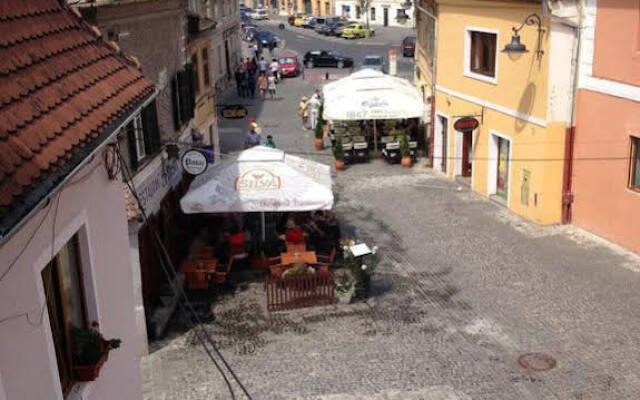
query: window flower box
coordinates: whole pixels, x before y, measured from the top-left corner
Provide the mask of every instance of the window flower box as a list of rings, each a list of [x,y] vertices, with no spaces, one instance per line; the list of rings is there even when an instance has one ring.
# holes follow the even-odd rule
[[[83,382],[92,381],[96,380],[102,367],[107,360],[110,351],[119,347],[121,342],[119,339],[112,339],[106,340],[97,329],[98,323],[93,321],[91,328],[73,328],[71,332],[72,352],[72,359],[73,361],[72,368],[75,380]]]

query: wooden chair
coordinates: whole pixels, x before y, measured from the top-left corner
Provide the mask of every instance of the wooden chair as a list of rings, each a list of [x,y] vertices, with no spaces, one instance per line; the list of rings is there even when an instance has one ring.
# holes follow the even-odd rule
[[[337,255],[337,250],[335,246],[333,246],[329,254],[322,254],[316,253],[316,257],[319,263],[327,264],[331,264],[335,261],[336,253]]]
[[[212,280],[216,283],[221,284],[225,283],[228,275],[232,266],[234,259],[233,257],[229,257],[229,259],[226,265],[218,264],[218,268],[216,270],[212,275]]]

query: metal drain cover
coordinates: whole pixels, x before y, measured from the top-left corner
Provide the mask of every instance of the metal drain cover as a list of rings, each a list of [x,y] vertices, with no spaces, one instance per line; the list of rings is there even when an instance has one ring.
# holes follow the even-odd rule
[[[542,353],[527,353],[522,355],[518,359],[518,364],[523,368],[531,371],[538,372],[547,371],[553,369],[557,364],[556,360],[550,356],[546,354]]]

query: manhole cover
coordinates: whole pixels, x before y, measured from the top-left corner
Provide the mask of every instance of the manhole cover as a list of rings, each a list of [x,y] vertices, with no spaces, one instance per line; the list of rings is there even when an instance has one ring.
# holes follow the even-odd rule
[[[555,359],[550,356],[546,354],[540,353],[527,353],[522,355],[518,359],[518,364],[523,368],[527,370],[538,372],[547,371],[553,369],[557,364]]]

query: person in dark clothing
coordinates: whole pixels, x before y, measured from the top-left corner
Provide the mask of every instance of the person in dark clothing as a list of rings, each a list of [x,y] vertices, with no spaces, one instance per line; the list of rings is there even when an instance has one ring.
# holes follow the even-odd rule
[[[241,75],[241,93],[242,93],[241,97],[249,97],[249,91],[248,76],[247,72],[243,71]]]
[[[241,97],[244,97],[243,93],[242,84],[242,72],[239,66],[235,70],[234,75],[237,91],[237,95]]]
[[[255,98],[256,86],[256,81],[255,70],[254,73],[249,73],[247,78],[248,90],[248,94],[250,98]]]
[[[271,56],[272,54],[273,56],[273,52],[276,46],[276,45],[275,41],[270,41],[268,45],[269,51]]]

